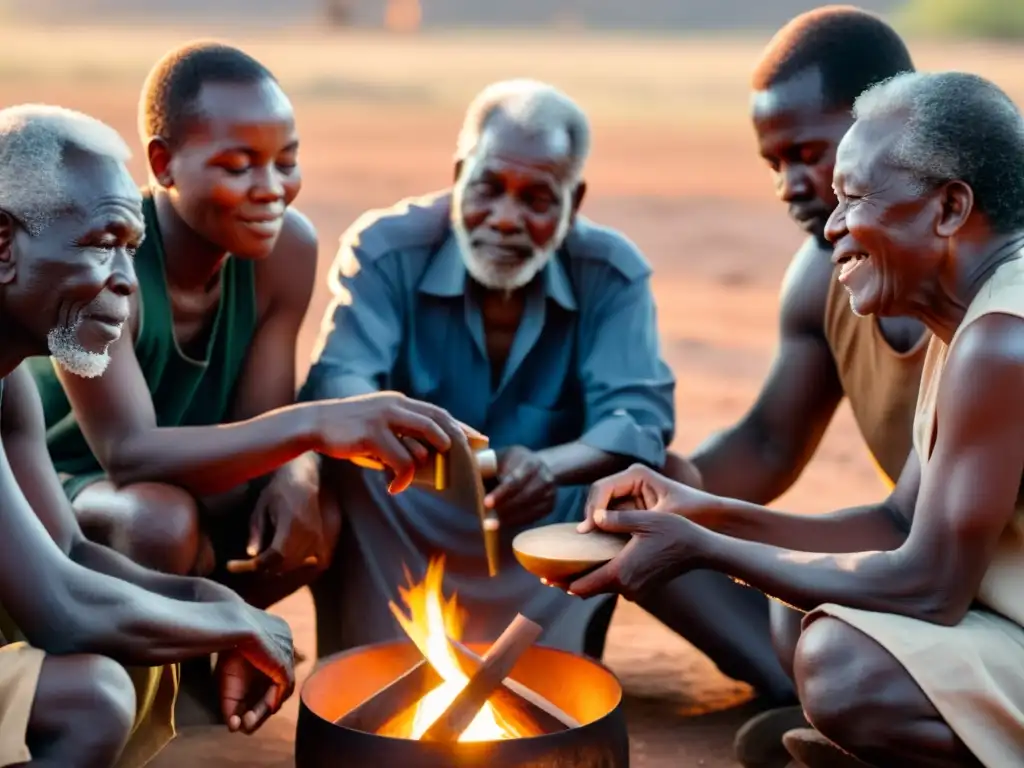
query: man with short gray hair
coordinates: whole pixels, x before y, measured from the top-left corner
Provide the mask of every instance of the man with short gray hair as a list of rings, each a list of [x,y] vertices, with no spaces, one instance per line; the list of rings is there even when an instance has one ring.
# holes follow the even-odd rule
[[[230,590],[205,580],[165,575],[141,567],[110,549],[85,539],[48,456],[40,397],[22,362],[29,356],[52,355],[57,364],[81,376],[98,376],[106,369],[109,346],[119,338],[137,282],[132,258],[144,235],[140,193],[124,164],[131,153],[115,130],[81,113],[49,106],[27,105],[0,110],[0,510],[0,630],[0,765],[54,765],[71,768],[132,768],[146,764],[174,735],[173,708],[177,674],[174,663],[219,652],[221,706],[230,730],[251,732],[290,695],[294,680],[292,636],[286,622],[249,606]]]
[[[488,436],[497,452],[498,474],[484,501],[501,522],[503,547],[498,577],[489,579],[478,519],[432,492],[412,488],[399,498],[388,495],[384,477],[347,465],[337,467],[335,481],[344,520],[336,565],[315,587],[320,654],[402,636],[386,605],[404,581],[403,565],[419,580],[432,554],[445,554],[445,594],[456,593],[467,614],[466,640],[493,641],[516,613],[548,610],[557,615],[541,642],[599,657],[613,606],[612,601],[581,601],[544,586],[516,563],[509,549],[513,535],[529,526],[580,519],[588,484],[635,461],[662,468],[674,429],[674,377],[661,356],[649,264],[627,237],[578,215],[586,188],[582,172],[591,147],[587,117],[569,97],[552,86],[526,79],[491,84],[470,105],[457,145],[454,188],[363,215],[343,236],[335,268],[335,301],[324,320],[325,339],[303,391],[305,399],[345,397],[391,388],[442,407]],[[660,604],[724,670],[760,687],[779,666],[770,651],[763,598],[716,574],[694,574],[684,589]],[[751,616],[760,617],[759,636]]]

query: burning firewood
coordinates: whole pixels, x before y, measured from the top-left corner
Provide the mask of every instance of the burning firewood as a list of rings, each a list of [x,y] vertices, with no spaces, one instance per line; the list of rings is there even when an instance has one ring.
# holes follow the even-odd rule
[[[453,701],[428,729],[423,736],[423,741],[453,742],[459,738],[511,671],[519,657],[539,638],[544,628],[519,613],[483,656],[481,665]]]
[[[508,721],[520,724],[519,729],[525,731],[537,730],[541,733],[548,734],[579,727],[580,722],[533,690],[511,678],[506,678],[495,691],[490,700],[503,718]],[[460,642],[449,639],[451,647],[458,656],[463,670],[471,678],[483,662],[482,658]]]

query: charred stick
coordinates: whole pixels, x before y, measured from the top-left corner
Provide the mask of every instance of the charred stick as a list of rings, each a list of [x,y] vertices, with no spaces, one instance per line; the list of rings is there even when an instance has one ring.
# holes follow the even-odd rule
[[[422,659],[414,667],[386,686],[382,688],[337,720],[334,724],[367,733],[376,733],[388,723],[397,713],[401,713],[418,702],[430,691],[442,683],[443,679],[426,660]]]
[[[478,669],[452,703],[428,729],[423,736],[423,741],[445,742],[449,743],[457,740],[476,716],[487,701],[508,675],[521,655],[539,638],[543,631],[543,627],[518,613],[511,623],[485,654]]]
[[[554,733],[581,726],[578,721],[549,700],[525,685],[507,676],[492,696],[491,703],[507,717],[512,712],[518,713],[512,717],[523,717],[535,723],[542,733]],[[459,641],[449,640],[450,645],[457,655],[463,672],[470,678],[476,673],[483,660],[480,656]]]

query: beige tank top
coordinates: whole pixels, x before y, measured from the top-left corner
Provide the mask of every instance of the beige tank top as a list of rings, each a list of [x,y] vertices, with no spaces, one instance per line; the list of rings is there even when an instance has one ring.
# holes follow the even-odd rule
[[[935,441],[938,399],[942,373],[951,348],[968,325],[985,315],[996,313],[1024,318],[1024,251],[1020,257],[999,267],[982,287],[969,306],[965,315],[948,346],[935,336],[931,338],[924,364],[914,426],[914,448],[920,459],[923,478]],[[1021,587],[1024,583],[1024,504],[1018,495],[1017,515],[1004,532],[978,593],[979,601],[1024,627],[1024,602]]]
[[[848,292],[834,278],[830,283],[825,312],[825,335],[833,355],[840,380],[857,424],[883,480],[891,488],[898,479],[911,449],[915,407],[918,396],[920,377],[930,336],[929,332],[908,352],[895,351],[884,336],[875,317],[858,317],[850,309]]]

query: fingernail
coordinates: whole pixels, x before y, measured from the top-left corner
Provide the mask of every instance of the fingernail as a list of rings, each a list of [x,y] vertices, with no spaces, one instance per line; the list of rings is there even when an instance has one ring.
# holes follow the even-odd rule
[[[255,557],[258,553],[258,549],[255,545],[251,545],[247,547],[246,553],[250,557]]]
[[[489,508],[493,508],[494,504],[494,500],[492,496],[487,496],[484,500],[484,505]]]
[[[606,515],[606,511],[602,509],[599,509],[595,511],[593,518],[594,522],[600,524],[604,522]]]
[[[582,522],[578,524],[576,528],[577,532],[583,533],[586,532],[586,522]]]

